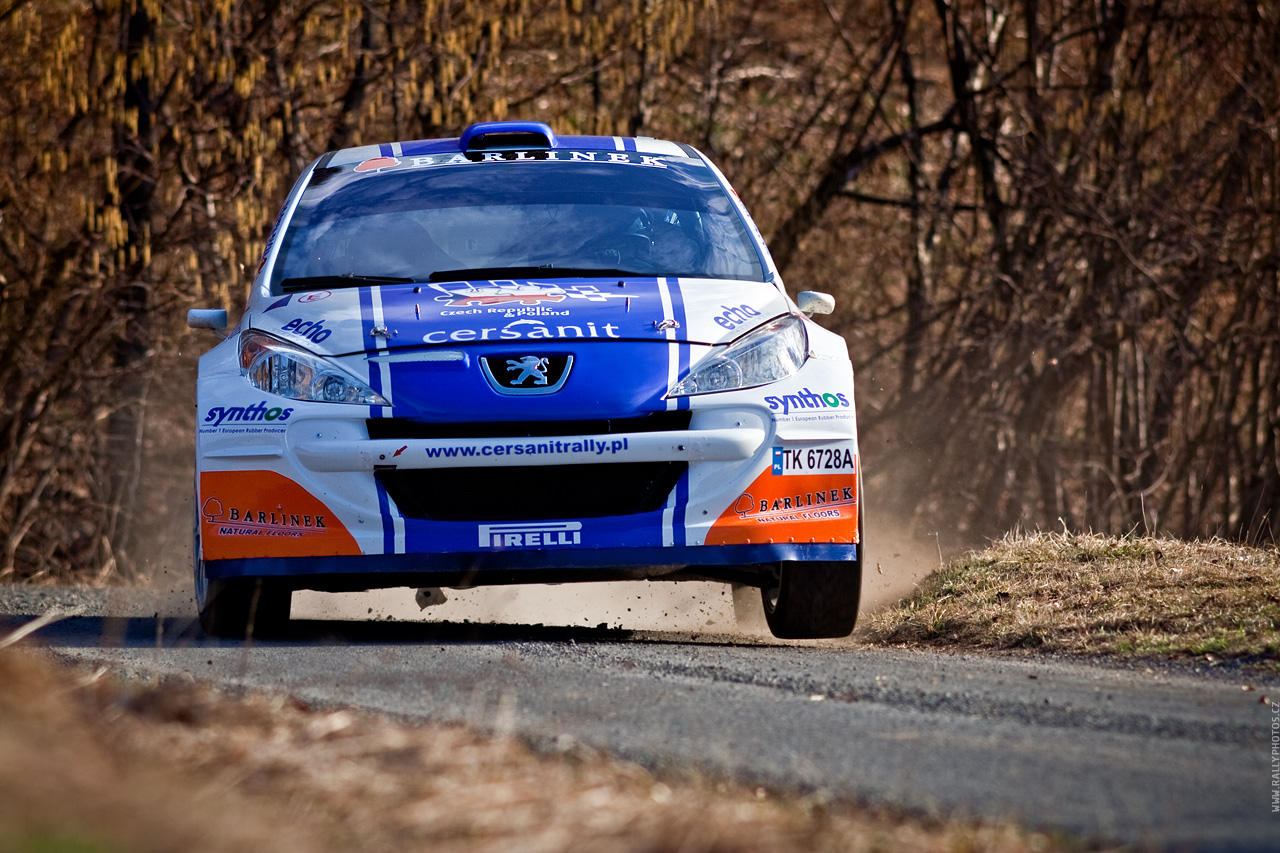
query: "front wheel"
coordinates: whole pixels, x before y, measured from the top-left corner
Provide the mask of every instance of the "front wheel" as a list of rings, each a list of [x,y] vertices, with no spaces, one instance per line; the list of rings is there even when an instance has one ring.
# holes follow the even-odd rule
[[[283,632],[290,616],[291,590],[277,583],[261,579],[209,579],[206,574],[204,561],[201,556],[199,522],[197,518],[194,541],[194,564],[196,601],[201,627],[209,636],[237,639],[274,636]]]
[[[861,559],[853,561],[801,562],[784,562],[777,566],[772,580],[762,590],[765,617],[771,632],[780,639],[814,639],[847,637],[856,625],[861,589]]]
[[[782,562],[773,567],[761,590],[766,621],[771,632],[780,639],[812,639],[845,637],[851,634],[856,623],[860,600],[864,546],[862,480],[860,466],[857,475],[858,484],[857,527],[857,559],[852,561]]]
[[[291,597],[291,591],[273,582],[261,579],[206,580],[203,601],[198,604],[201,627],[211,636],[238,639],[277,636],[283,632],[289,620]]]

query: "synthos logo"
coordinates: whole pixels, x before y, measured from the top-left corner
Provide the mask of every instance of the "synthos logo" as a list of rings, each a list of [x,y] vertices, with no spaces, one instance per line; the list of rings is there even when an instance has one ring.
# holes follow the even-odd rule
[[[331,330],[323,328],[323,320],[308,321],[303,318],[296,318],[285,325],[282,330],[286,332],[290,332],[314,343],[321,343],[331,335]]]
[[[848,396],[842,393],[815,393],[806,387],[801,394],[778,396],[766,396],[764,401],[772,411],[781,410],[783,415],[789,414],[794,410],[802,409],[807,410],[834,408],[847,408],[851,405]]]
[[[578,522],[555,522],[553,523],[527,523],[483,524],[478,526],[479,546],[485,548],[534,547],[565,546],[581,544],[582,523]]]
[[[294,408],[270,407],[265,401],[246,407],[214,407],[210,409],[202,422],[216,427],[221,426],[224,422],[233,423],[280,422],[286,421],[293,412]]]

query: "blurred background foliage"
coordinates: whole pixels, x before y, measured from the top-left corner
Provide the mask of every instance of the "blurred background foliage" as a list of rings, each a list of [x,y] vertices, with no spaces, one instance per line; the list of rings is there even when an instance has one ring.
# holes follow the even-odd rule
[[[0,436],[0,579],[71,577],[84,580],[144,577],[173,558],[189,528],[194,355],[212,343],[185,330],[187,307],[225,307],[238,314],[278,207],[296,175],[318,154],[338,146],[456,134],[471,121],[513,117],[543,119],[561,132],[641,134],[691,141],[719,163],[758,219],[791,288],[835,293],[838,312],[825,323],[847,337],[856,367],[871,530],[891,520],[969,544],[1018,526],[1276,541],[1280,532],[1280,62],[1280,12],[1274,4],[1231,0],[228,0],[0,0]]]

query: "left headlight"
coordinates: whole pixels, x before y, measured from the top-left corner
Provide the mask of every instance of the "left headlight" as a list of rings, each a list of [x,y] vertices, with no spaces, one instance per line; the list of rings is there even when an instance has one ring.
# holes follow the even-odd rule
[[[240,364],[242,372],[253,386],[263,391],[296,400],[386,406],[389,402],[365,383],[329,361],[301,348],[259,331],[249,330],[240,334],[239,345]]]
[[[797,315],[787,315],[760,326],[704,359],[682,380],[669,391],[668,397],[688,396],[750,388],[775,382],[797,373],[808,358],[808,341],[803,321]]]

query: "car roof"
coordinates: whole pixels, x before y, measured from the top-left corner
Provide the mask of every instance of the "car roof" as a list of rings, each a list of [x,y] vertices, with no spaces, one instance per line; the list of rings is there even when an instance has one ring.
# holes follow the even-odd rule
[[[409,157],[448,153],[551,150],[564,149],[637,152],[643,154],[677,156],[701,159],[697,151],[688,145],[647,137],[571,135],[558,135],[546,123],[527,121],[479,122],[470,126],[459,137],[386,143],[349,148],[331,152],[322,158],[325,166],[340,166],[350,163],[358,163],[377,157]]]

